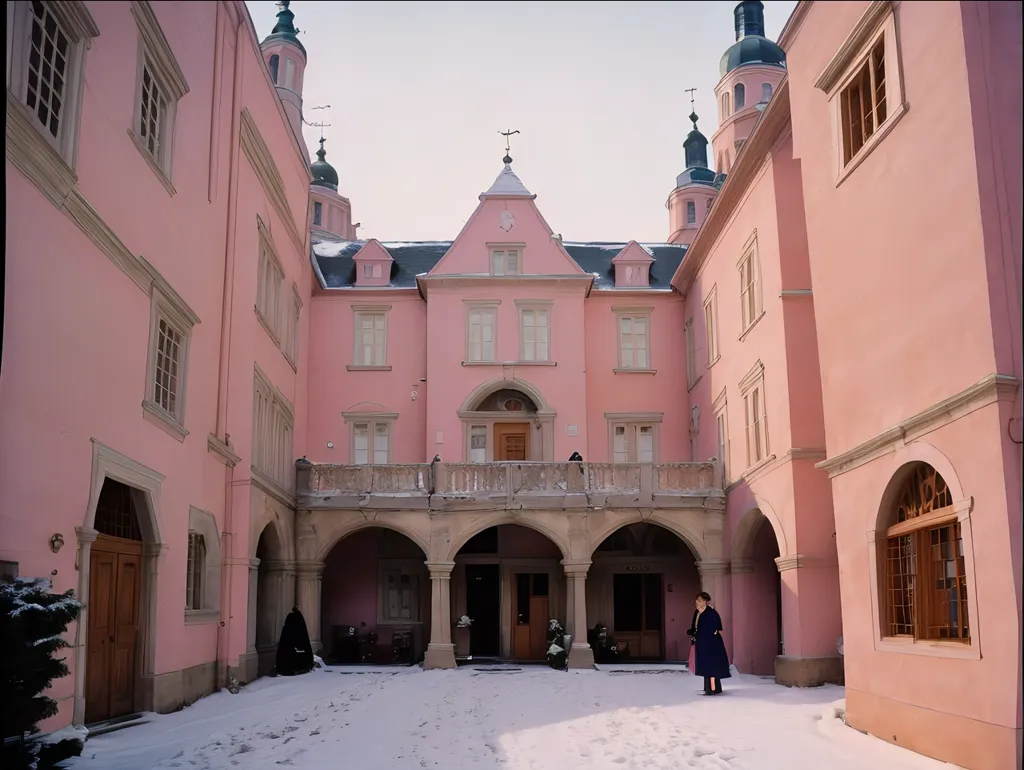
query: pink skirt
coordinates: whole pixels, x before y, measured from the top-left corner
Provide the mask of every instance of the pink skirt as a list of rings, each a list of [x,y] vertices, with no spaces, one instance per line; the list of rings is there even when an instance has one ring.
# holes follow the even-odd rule
[[[696,675],[695,654],[695,645],[691,643],[688,659],[688,668],[691,674]]]

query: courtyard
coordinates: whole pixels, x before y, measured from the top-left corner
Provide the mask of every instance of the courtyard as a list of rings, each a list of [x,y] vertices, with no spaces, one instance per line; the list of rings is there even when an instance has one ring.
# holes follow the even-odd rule
[[[836,717],[834,705],[843,698],[843,688],[787,689],[761,677],[733,676],[721,698],[700,696],[701,680],[680,670],[559,672],[543,667],[496,666],[424,672],[417,668],[368,669],[327,667],[296,678],[263,678],[233,694],[223,690],[174,714],[153,715],[148,723],[88,740],[82,756],[68,764],[75,770],[164,770],[169,768],[270,770],[278,767],[317,770],[351,767],[363,770],[489,770],[599,770],[660,769],[733,770],[936,770],[951,767],[854,731]]]

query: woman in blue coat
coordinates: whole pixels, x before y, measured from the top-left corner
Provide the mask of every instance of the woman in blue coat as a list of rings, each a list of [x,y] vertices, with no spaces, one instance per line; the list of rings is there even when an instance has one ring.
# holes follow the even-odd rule
[[[711,596],[704,591],[696,595],[695,603],[696,609],[691,627],[688,632],[695,647],[695,674],[704,677],[704,695],[716,695],[722,693],[721,679],[731,677],[726,649],[721,635],[722,623],[720,616],[714,608],[710,606]]]

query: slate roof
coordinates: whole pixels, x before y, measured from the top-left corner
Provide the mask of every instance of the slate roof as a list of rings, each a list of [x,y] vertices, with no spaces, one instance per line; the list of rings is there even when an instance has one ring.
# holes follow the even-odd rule
[[[427,273],[436,265],[451,246],[452,241],[426,241],[422,242],[380,242],[393,259],[389,288],[415,288],[416,276]],[[314,264],[322,287],[330,290],[355,286],[356,274],[353,258],[367,241],[338,241],[314,238],[312,247]],[[584,272],[595,274],[594,289],[614,289],[614,268],[610,261],[628,244],[604,242],[566,242],[562,245]],[[686,252],[686,246],[667,244],[639,244],[655,258],[650,269],[650,289],[670,289],[670,282]]]

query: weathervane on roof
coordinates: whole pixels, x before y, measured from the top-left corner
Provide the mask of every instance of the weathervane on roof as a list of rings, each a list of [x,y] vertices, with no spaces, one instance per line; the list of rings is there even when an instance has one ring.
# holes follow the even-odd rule
[[[505,132],[500,132],[498,133],[506,138],[506,154],[502,161],[507,165],[512,164],[512,159],[510,155],[510,138],[512,135],[519,134],[520,130],[508,130]]]
[[[320,139],[324,141],[324,134],[323,129],[332,125],[322,121],[320,122],[307,122],[307,125],[320,128]],[[328,104],[329,105],[324,105],[312,107],[311,110],[321,110],[330,108],[332,106]],[[282,0],[282,2],[286,2],[286,0]]]

